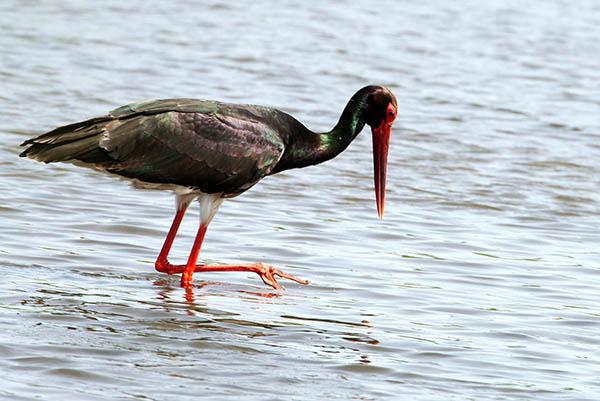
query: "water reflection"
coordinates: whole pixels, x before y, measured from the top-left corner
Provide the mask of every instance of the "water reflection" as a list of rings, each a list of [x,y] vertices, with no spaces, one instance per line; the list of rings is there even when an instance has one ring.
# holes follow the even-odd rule
[[[181,288],[180,285],[174,283],[172,279],[158,279],[153,282],[153,285],[161,288],[156,297],[165,302],[173,302],[172,297],[173,293],[183,293],[183,300],[190,305],[194,305],[194,302],[197,297],[202,297],[207,293],[206,289],[213,286],[219,289],[226,288],[226,294],[218,291],[210,292],[211,296],[219,294],[222,296],[231,296],[235,294],[240,294],[239,298],[246,301],[258,302],[262,299],[268,299],[277,298],[282,296],[282,291],[272,290],[268,291],[264,291],[241,289],[235,285],[227,283],[214,281],[208,281],[196,282],[191,286],[187,288]]]

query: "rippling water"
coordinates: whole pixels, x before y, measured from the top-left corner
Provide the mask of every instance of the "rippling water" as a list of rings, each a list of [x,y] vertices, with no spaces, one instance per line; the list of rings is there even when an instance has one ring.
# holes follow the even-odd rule
[[[596,1],[472,2],[419,1],[337,2],[318,6],[291,0],[267,7],[255,2],[183,2],[151,6],[143,1],[108,1],[100,3],[7,0],[0,4],[0,251],[0,398],[8,400],[123,399],[186,400],[196,395],[214,399],[598,400],[600,369],[600,161],[600,5]],[[397,94],[401,110],[392,136],[385,221],[378,222],[373,199],[369,134],[362,134],[345,153],[327,164],[271,176],[243,196],[224,203],[209,230],[201,257],[217,262],[266,261],[311,281],[307,287],[285,282],[286,291],[270,291],[253,274],[196,274],[191,303],[175,278],[156,273],[152,264],[174,214],[170,193],[135,190],[121,180],[65,164],[44,165],[16,157],[21,140],[62,124],[94,116],[131,101],[167,97],[194,97],[265,104],[283,108],[317,131],[331,128],[351,94],[366,83],[384,83]],[[189,212],[173,251],[173,260],[185,260],[198,222],[196,207]]]

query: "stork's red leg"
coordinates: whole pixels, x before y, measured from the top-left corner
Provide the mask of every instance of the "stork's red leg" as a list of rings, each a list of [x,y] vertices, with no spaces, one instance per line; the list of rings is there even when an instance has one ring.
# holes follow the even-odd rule
[[[272,286],[275,289],[280,289],[281,287],[276,280],[276,276],[294,281],[305,285],[309,283],[308,280],[304,280],[288,274],[267,264],[258,262],[260,263],[235,265],[201,265],[196,267],[196,272],[223,271],[247,271],[257,273],[265,284]]]
[[[183,269],[181,280],[181,287],[187,287],[191,286],[192,280],[192,276],[197,267],[203,267],[201,266],[196,266],[196,263],[207,228],[207,226],[200,224],[191,252],[184,270]]]
[[[177,210],[176,214],[164,243],[155,263],[155,267],[157,271],[168,274],[181,273],[181,269],[177,269],[177,266],[171,265],[168,261],[168,255],[186,210],[185,206],[184,208]]]
[[[156,270],[163,273],[172,274],[182,273],[181,286],[185,288],[190,287],[192,282],[192,276],[194,272],[225,271],[247,271],[256,273],[260,276],[264,283],[271,286],[275,289],[281,288],[277,282],[275,277],[279,277],[287,279],[303,284],[308,284],[308,281],[300,279],[264,263],[232,265],[198,265],[196,264],[207,227],[201,224],[199,228],[189,257],[186,265],[172,265],[168,260],[168,255],[186,210],[187,209],[183,208],[178,210],[172,224],[164,243],[155,263]]]
[[[262,263],[235,265],[196,265],[196,263],[207,228],[207,226],[200,224],[188,261],[182,273],[181,283],[181,287],[186,288],[190,287],[192,283],[192,277],[194,272],[225,271],[248,271],[256,273],[260,276],[264,283],[271,286],[275,289],[281,288],[276,280],[276,276],[294,281],[303,284],[308,284],[308,281],[300,279],[276,269],[272,266]]]

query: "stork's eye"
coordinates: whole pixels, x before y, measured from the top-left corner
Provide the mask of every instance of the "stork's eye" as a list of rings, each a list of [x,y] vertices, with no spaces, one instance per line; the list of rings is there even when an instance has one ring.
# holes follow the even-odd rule
[[[396,116],[396,111],[393,105],[390,102],[387,107],[385,121],[386,119],[386,123],[391,124],[394,120]]]

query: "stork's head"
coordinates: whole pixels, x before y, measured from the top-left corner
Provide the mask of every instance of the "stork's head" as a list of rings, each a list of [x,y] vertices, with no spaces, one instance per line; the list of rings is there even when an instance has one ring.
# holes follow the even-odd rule
[[[363,111],[363,116],[365,123],[371,127],[373,143],[374,175],[375,191],[378,215],[380,219],[383,219],[386,182],[387,160],[391,128],[397,114],[397,102],[395,97],[389,89],[381,86],[372,86],[365,100]]]

